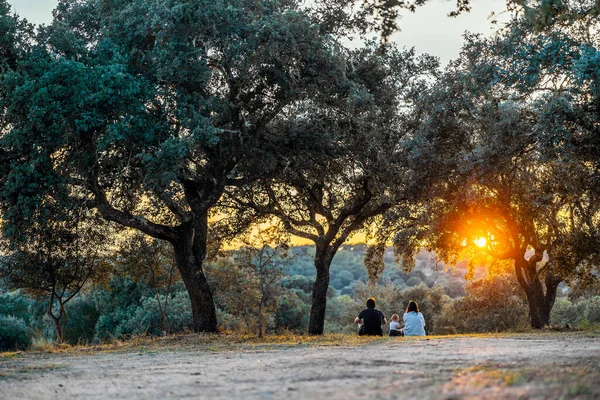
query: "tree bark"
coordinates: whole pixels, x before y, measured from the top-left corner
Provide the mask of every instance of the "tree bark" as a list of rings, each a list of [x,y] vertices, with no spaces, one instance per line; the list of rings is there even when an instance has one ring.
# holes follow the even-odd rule
[[[64,327],[67,325],[62,323],[62,319],[63,315],[67,316],[66,315],[63,302],[56,292],[56,286],[53,285],[49,301],[49,305],[47,311],[47,315],[52,319],[55,326],[56,334],[56,342],[59,344],[63,343],[64,337]],[[59,308],[59,313],[58,318],[54,313],[54,302],[56,298],[58,300]]]
[[[327,291],[329,286],[330,276],[330,267],[334,252],[327,248],[321,248],[317,246],[314,260],[314,264],[316,268],[316,277],[313,285],[311,309],[308,330],[308,335],[322,335],[324,331],[324,327],[327,299]]]
[[[544,284],[540,279],[536,266],[536,259],[534,255],[530,260],[515,260],[515,271],[520,285],[525,292],[527,298],[530,316],[531,327],[539,330],[550,323],[550,314],[554,304],[558,285],[562,279],[553,275],[549,269]]]
[[[263,300],[262,298],[259,304],[258,315],[258,337],[261,338],[263,337],[264,324],[263,307]]]
[[[55,327],[56,335],[56,343],[58,344],[62,344],[64,340],[64,336],[63,327],[61,321],[53,315],[49,314],[54,323]]]
[[[206,255],[207,239],[207,227],[208,225],[207,216],[203,215],[196,219],[191,223],[181,226],[177,241],[173,242],[176,264],[190,297],[192,309],[194,332],[218,333],[216,310],[212,292],[203,270],[203,263]]]

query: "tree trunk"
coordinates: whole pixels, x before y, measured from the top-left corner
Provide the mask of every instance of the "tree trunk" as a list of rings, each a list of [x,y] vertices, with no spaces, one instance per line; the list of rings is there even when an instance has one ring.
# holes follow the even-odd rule
[[[64,335],[63,328],[62,324],[59,318],[54,317],[54,315],[50,314],[55,326],[56,336],[56,343],[58,344],[62,344],[64,339]]]
[[[554,276],[549,268],[544,284],[540,279],[536,266],[536,260],[533,256],[530,260],[515,260],[515,269],[519,283],[525,292],[527,299],[529,308],[531,327],[539,330],[550,323],[550,314],[554,304],[556,296],[557,286],[562,280],[559,276]]]
[[[66,324],[67,323],[63,323],[62,318],[66,313],[61,298],[57,295],[55,285],[53,287],[49,302],[49,306],[47,310],[47,315],[52,319],[55,326],[56,336],[56,343],[60,344],[63,343],[64,337],[64,332]],[[59,307],[59,311],[58,318],[54,313],[54,302],[56,298],[58,301]]]
[[[550,311],[546,305],[545,298],[541,284],[538,279],[538,282],[533,282],[534,286],[540,286],[525,290],[528,302],[531,323],[531,327],[535,329],[541,329],[550,322]]]
[[[194,332],[198,332],[217,333],[217,325],[216,308],[214,303],[212,291],[209,285],[203,270],[203,263],[206,255],[207,237],[207,218],[205,214],[199,218],[195,223],[186,225],[181,228],[178,241],[174,243],[175,259],[177,267],[190,297],[192,309]]]
[[[261,338],[263,337],[264,320],[263,311],[263,301],[262,298],[259,304],[258,315],[258,337]]]
[[[325,318],[327,298],[327,291],[329,286],[330,274],[330,265],[333,258],[332,251],[330,251],[326,248],[321,250],[317,245],[317,247],[314,259],[314,264],[316,268],[316,276],[312,293],[312,302],[308,330],[308,335],[322,335],[324,331]]]

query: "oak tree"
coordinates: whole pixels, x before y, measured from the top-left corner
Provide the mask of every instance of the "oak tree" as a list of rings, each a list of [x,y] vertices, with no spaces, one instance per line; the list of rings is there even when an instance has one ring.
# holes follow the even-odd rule
[[[261,179],[246,187],[229,189],[222,207],[239,221],[255,222],[270,218],[277,219],[290,234],[312,241],[316,246],[314,258],[316,276],[312,292],[312,304],[308,330],[309,334],[323,334],[324,328],[330,265],[337,251],[343,243],[375,217],[395,206],[401,207],[410,202],[408,164],[403,143],[418,123],[413,112],[413,99],[427,87],[437,68],[437,60],[427,56],[417,57],[412,50],[401,51],[390,46],[386,52],[380,52],[375,42],[366,47],[348,52],[345,68],[346,91],[326,102],[298,104],[298,109],[277,121],[283,131],[289,131],[291,136],[304,136],[313,131],[314,139],[286,157],[286,166],[270,179]]]
[[[244,185],[284,167],[279,154],[293,152],[297,142],[311,140],[309,136],[291,136],[275,122],[305,104],[337,96],[344,71],[337,45],[339,36],[353,27],[352,15],[335,6],[302,7],[301,1],[241,0],[224,1],[86,0],[61,0],[50,25],[39,27],[37,34],[20,35],[24,24],[2,3],[0,98],[2,111],[0,195],[4,232],[10,239],[39,216],[40,205],[59,194],[98,211],[106,219],[172,244],[177,267],[190,296],[195,331],[216,332],[217,324],[213,295],[202,266],[206,255],[209,214],[227,187]]]
[[[511,23],[509,30],[494,38],[484,39],[470,35],[459,59],[451,65],[435,89],[424,97],[423,105],[429,111],[413,148],[416,167],[430,177],[428,195],[417,223],[397,235],[396,244],[400,252],[410,256],[415,249],[424,244],[436,250],[442,259],[453,262],[466,251],[486,254],[496,262],[509,261],[527,298],[532,328],[540,328],[549,323],[558,284],[564,280],[583,282],[594,279],[600,264],[598,225],[600,214],[598,186],[597,81],[597,21],[593,18],[584,18],[566,26],[555,24],[542,33],[535,30],[528,19],[521,16]],[[442,173],[437,180],[433,168]]]

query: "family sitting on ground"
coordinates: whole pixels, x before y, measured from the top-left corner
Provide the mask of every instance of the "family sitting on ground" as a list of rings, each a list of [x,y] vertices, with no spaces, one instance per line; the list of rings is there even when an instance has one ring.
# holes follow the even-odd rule
[[[425,325],[424,317],[420,311],[416,302],[411,300],[403,316],[404,325],[401,329],[399,322],[399,317],[396,313],[392,315],[389,330],[389,336],[425,336],[426,334],[424,329]],[[366,308],[355,318],[354,323],[359,325],[358,335],[383,336],[383,332],[382,325],[386,325],[387,321],[383,312],[375,308],[375,299],[371,298],[366,301]]]

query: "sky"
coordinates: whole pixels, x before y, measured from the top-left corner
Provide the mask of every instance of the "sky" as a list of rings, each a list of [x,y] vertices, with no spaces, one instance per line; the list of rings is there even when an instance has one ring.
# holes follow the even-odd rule
[[[466,30],[487,35],[492,34],[496,28],[488,18],[491,12],[501,13],[505,8],[505,0],[472,0],[472,11],[455,18],[449,18],[446,14],[455,9],[456,0],[430,0],[425,6],[421,7],[414,13],[405,13],[399,22],[401,31],[393,35],[392,39],[402,47],[415,47],[417,53],[426,53],[439,57],[442,65],[457,57],[463,41],[462,36]],[[47,23],[51,22],[52,12],[59,0],[8,0],[15,11],[22,17],[35,24]]]

